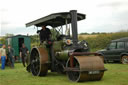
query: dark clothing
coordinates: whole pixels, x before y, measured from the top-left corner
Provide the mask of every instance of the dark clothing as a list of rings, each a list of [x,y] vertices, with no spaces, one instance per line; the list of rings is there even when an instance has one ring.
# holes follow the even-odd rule
[[[8,57],[11,63],[11,67],[14,68],[14,60],[13,56],[16,54],[13,53],[15,53],[13,48],[9,48],[11,49],[8,49]]]
[[[20,52],[22,53],[22,56],[26,56],[27,54],[28,48],[26,47],[24,48],[20,48]]]
[[[9,56],[10,64],[11,62],[11,67],[14,68],[14,58],[11,56]]]
[[[22,56],[22,63],[25,68],[27,63],[28,66],[28,61],[27,54],[26,56]],[[26,63],[26,64],[25,65],[25,63]]]
[[[15,49],[12,48],[8,49],[8,55],[10,56],[14,56],[15,54],[14,50]]]
[[[51,31],[47,28],[39,30],[36,32],[39,33],[41,43],[42,42],[46,40],[49,40],[50,39]]]
[[[25,48],[21,48],[20,51],[21,53],[23,66],[25,67],[25,62],[27,65],[28,61],[27,55],[28,57],[27,53],[28,49],[26,46]]]

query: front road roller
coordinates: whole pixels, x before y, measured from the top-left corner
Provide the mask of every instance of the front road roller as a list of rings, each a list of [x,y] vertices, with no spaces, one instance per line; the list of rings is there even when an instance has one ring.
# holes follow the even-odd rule
[[[101,80],[102,76],[103,78],[104,72],[106,69],[104,68],[104,64],[102,58],[100,56],[92,55],[94,53],[77,53],[79,52],[75,53],[77,52],[73,53],[70,55],[70,57],[67,62],[65,70],[67,73],[67,77],[68,75],[69,80],[76,82],[91,81]]]
[[[48,71],[48,53],[44,48],[38,47],[40,48],[33,48],[31,52],[30,59],[31,64],[30,62],[31,66],[30,64],[31,71],[34,76],[46,76]]]

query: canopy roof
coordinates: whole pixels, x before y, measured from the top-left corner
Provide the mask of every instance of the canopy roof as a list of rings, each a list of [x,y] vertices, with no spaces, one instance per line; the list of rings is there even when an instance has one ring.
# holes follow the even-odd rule
[[[40,27],[44,25],[49,25],[53,27],[56,27],[61,26],[66,24],[66,18],[67,20],[67,24],[71,23],[71,16],[70,12],[62,12],[60,13],[54,13],[49,15],[36,20],[28,23],[27,22],[26,27],[28,27],[34,25],[38,27]],[[77,20],[79,21],[85,19],[85,14],[77,13]]]

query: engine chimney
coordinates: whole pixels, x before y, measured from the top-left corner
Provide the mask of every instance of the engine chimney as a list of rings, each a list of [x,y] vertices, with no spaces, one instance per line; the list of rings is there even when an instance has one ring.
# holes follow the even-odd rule
[[[77,42],[78,44],[78,37],[77,32],[78,34],[77,29],[77,10],[72,10],[70,11],[71,15],[71,20],[72,32],[73,43],[74,47],[77,47],[78,46]]]

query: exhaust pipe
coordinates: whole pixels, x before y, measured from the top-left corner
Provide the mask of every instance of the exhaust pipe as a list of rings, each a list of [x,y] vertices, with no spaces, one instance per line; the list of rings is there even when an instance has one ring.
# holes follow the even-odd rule
[[[72,10],[70,11],[71,15],[71,21],[72,31],[73,45],[75,49],[78,45],[77,42],[78,44],[78,38],[77,34],[78,36],[77,27],[77,10]]]

